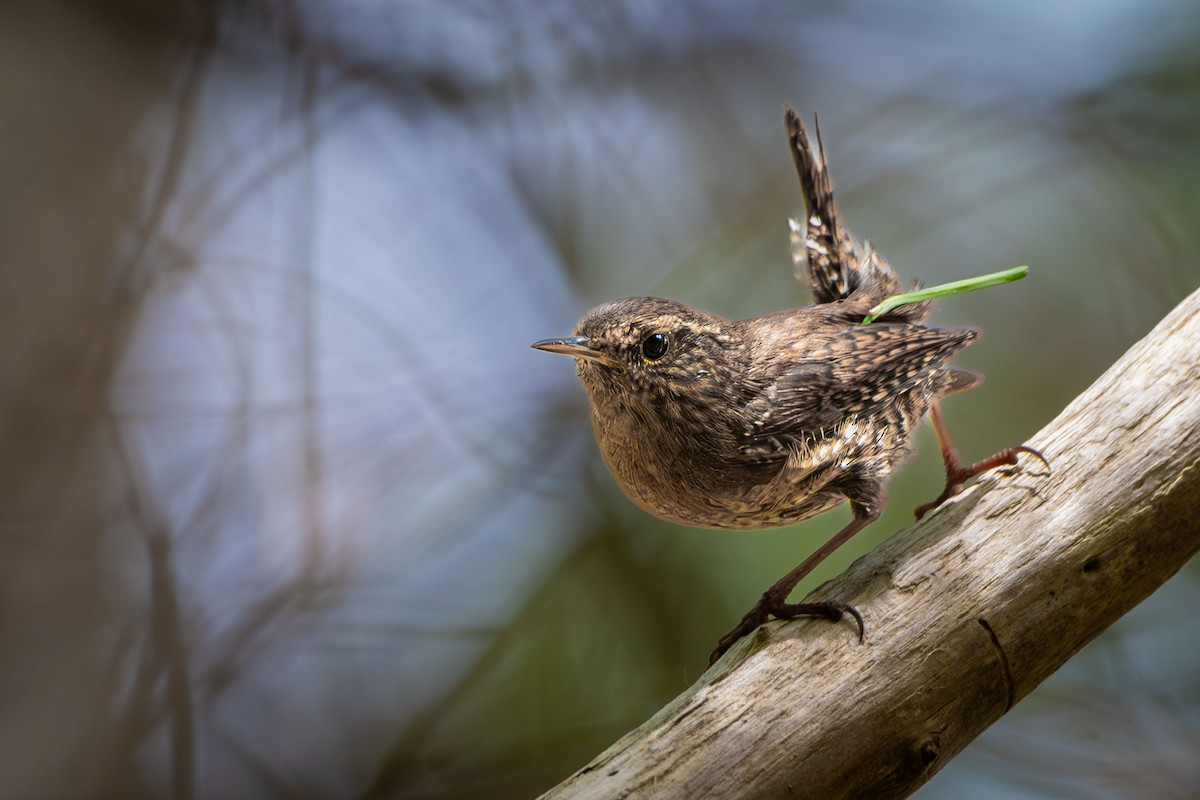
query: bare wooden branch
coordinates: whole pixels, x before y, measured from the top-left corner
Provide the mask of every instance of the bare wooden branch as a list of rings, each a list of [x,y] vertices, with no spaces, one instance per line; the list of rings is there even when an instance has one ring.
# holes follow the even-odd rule
[[[1050,459],[1052,476],[1033,460],[991,474],[911,528],[904,529],[812,594],[812,598],[852,601],[867,618],[867,640],[862,646],[848,629],[810,620],[768,624],[736,646],[686,692],[548,794],[544,798],[887,798],[907,796],[1080,649],[1179,570],[1200,548],[1200,295],[1197,290],[1030,442]]]

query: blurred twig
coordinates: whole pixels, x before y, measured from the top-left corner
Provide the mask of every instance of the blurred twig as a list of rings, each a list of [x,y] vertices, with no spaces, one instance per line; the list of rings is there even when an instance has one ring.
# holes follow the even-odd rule
[[[192,695],[184,621],[172,557],[172,543],[169,530],[159,521],[145,500],[145,489],[114,425],[114,436],[117,442],[116,452],[121,456],[130,516],[138,525],[144,535],[148,558],[150,593],[149,656],[137,686],[139,692],[152,692],[161,678],[165,686],[165,698],[161,704],[170,718],[171,763],[171,797],[175,800],[188,800],[194,796],[194,703]],[[139,697],[131,705],[132,710],[160,705],[151,698]],[[133,731],[138,726],[126,725],[125,730]]]

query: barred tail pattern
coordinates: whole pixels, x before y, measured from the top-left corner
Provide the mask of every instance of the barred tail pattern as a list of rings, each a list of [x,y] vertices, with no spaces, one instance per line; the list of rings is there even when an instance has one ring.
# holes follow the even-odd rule
[[[895,292],[898,282],[892,267],[865,243],[861,256],[849,231],[840,220],[833,193],[833,184],[828,174],[818,122],[816,129],[817,147],[813,148],[804,125],[793,108],[787,106],[784,117],[791,152],[801,187],[807,214],[803,224],[794,219],[789,220],[791,249],[798,280],[809,283],[815,302],[822,304],[848,299],[853,295],[870,307]],[[908,308],[910,314],[918,309]]]

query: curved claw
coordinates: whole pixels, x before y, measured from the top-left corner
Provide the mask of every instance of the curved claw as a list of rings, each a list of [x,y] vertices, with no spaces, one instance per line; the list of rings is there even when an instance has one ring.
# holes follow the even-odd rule
[[[856,622],[858,629],[858,637],[860,642],[864,641],[865,627],[862,614],[852,605],[836,602],[817,602],[815,603],[781,604],[779,608],[772,611],[773,615],[779,619],[814,618],[822,618],[832,622],[839,622],[845,614],[851,615]]]
[[[1028,446],[1022,445],[1010,448],[1013,453],[1022,452],[1029,454],[1037,458],[1046,468],[1048,473],[1052,475],[1052,468],[1045,456],[1038,450]]]
[[[855,607],[845,603],[831,602],[799,603],[791,604],[772,601],[768,591],[758,602],[739,622],[736,626],[721,637],[715,649],[710,655],[708,665],[711,666],[740,639],[752,632],[772,616],[781,620],[788,620],[802,618],[814,618],[825,619],[831,622],[839,622],[846,613],[853,617],[858,627],[858,638],[860,643],[864,640],[865,626],[862,615]]]

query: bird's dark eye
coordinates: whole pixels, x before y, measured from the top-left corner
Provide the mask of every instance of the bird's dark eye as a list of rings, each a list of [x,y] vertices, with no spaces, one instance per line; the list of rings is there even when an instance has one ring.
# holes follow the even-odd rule
[[[652,361],[660,358],[665,355],[668,349],[669,343],[667,335],[663,333],[654,333],[644,339],[641,346],[642,353],[645,358]]]

